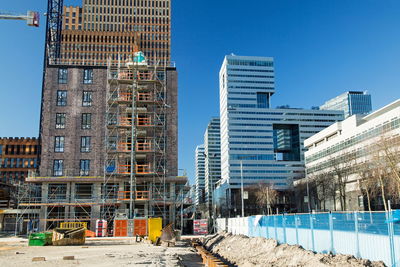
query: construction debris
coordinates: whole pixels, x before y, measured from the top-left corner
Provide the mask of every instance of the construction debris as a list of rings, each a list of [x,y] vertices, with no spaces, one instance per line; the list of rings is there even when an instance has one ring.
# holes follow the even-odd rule
[[[235,265],[247,267],[254,266],[268,266],[281,267],[292,266],[315,267],[335,266],[370,267],[383,267],[386,265],[382,262],[372,262],[368,260],[358,259],[349,255],[335,255],[316,253],[308,251],[297,245],[278,244],[276,240],[259,237],[249,237],[241,235],[234,235],[224,232],[207,237],[201,240],[206,249],[214,254],[218,255]]]
[[[32,260],[32,262],[42,261],[46,261],[46,258],[44,257],[33,257]]]
[[[176,239],[175,234],[173,228],[173,224],[168,224],[167,226],[162,229],[162,233],[160,238],[161,244],[162,246],[167,247],[175,246]]]
[[[71,229],[60,229],[58,228],[53,230],[53,237],[52,242],[53,240],[53,245],[57,246],[76,245],[83,245],[85,242],[85,235],[86,231],[84,227],[79,227],[81,228]]]
[[[73,256],[65,256],[64,255],[63,260],[73,260],[76,258]]]

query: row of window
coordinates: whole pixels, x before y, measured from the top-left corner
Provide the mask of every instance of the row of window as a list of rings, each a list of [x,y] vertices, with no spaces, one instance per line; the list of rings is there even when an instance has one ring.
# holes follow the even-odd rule
[[[67,105],[68,93],[66,90],[58,90],[57,92],[57,96],[56,105],[59,106],[65,106]],[[84,107],[88,107],[92,106],[93,92],[89,91],[83,91],[82,94],[82,106]]]
[[[38,150],[38,145],[4,145],[0,144],[0,155],[10,155],[32,155],[37,154]]]
[[[18,181],[23,181],[26,176],[27,178],[27,172],[12,172],[14,171],[9,172],[3,171],[5,172],[0,172],[0,182],[6,184],[14,184],[20,182]]]
[[[92,114],[90,113],[83,113],[81,116],[81,129],[91,129],[92,125]],[[65,129],[66,119],[66,113],[56,113],[56,119],[55,128],[58,129]]]
[[[68,69],[64,68],[60,68],[59,70],[58,68],[58,83],[60,84],[64,84],[68,83]],[[93,69],[84,69],[83,72],[83,83],[86,84],[92,84],[93,82]]]
[[[362,133],[360,133],[345,140],[340,141],[340,142],[333,145],[314,154],[307,157],[307,163],[310,163],[314,161],[333,154],[348,148],[369,139],[373,138],[400,127],[400,118],[396,118],[391,121],[370,129]]]
[[[0,158],[0,168],[36,168],[38,164],[37,163],[37,159],[27,158],[29,159],[23,158]]]
[[[68,82],[68,69],[66,68],[62,68],[58,69],[58,83],[61,84],[67,84]],[[92,84],[93,82],[93,69],[84,69],[83,72],[83,84]]]
[[[54,152],[61,153],[65,151],[65,137],[63,136],[55,136],[54,145]],[[91,137],[89,136],[83,136],[81,137],[80,148],[80,152],[85,153],[90,152],[91,150]]]
[[[64,169],[65,171],[64,164],[64,160],[60,159],[56,159],[53,163],[53,176],[64,176]],[[85,160],[87,159],[83,160],[80,160],[79,171],[79,175],[82,176],[88,176],[90,171],[90,160]]]

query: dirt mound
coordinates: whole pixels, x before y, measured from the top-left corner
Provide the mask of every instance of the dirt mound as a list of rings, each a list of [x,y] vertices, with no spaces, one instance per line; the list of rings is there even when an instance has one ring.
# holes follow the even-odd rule
[[[377,267],[383,267],[386,265],[382,262],[372,262],[368,260],[356,259],[355,257],[347,255],[340,255],[318,254],[306,250],[299,246],[283,244],[279,245],[276,240],[259,237],[254,237],[250,238],[242,235],[234,235],[224,232],[215,235],[209,236],[202,241],[205,247],[214,253],[219,255],[232,263],[241,267],[260,266],[286,267],[289,266],[319,267],[328,266],[349,266],[356,267],[360,266]]]

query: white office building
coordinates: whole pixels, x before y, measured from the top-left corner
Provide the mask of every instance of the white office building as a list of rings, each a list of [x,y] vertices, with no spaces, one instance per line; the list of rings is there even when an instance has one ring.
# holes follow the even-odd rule
[[[396,149],[397,153],[400,152],[400,99],[368,115],[354,115],[341,122],[336,123],[309,138],[304,141],[305,147],[309,150],[305,153],[306,161],[307,175],[311,180],[321,174],[325,177],[330,175],[331,179],[336,180],[338,174],[342,170],[347,171],[341,175],[345,178],[347,195],[346,204],[346,209],[357,210],[362,210],[366,209],[364,196],[360,190],[360,171],[365,171],[378,161],[374,154],[380,146],[384,145],[385,139],[390,141],[386,145],[388,149]],[[325,209],[342,209],[338,196],[334,202],[333,199],[328,200]],[[366,164],[363,169],[357,168],[362,163]],[[389,186],[395,188],[395,183]],[[389,176],[394,176],[392,175],[389,170]],[[392,167],[388,166],[387,171]]]
[[[209,206],[212,202],[212,194],[216,184],[221,178],[221,157],[220,134],[220,118],[212,118],[209,123],[205,132],[204,137],[205,166],[205,201]]]
[[[195,205],[203,204],[205,201],[205,160],[204,145],[199,145],[196,147],[195,154],[195,183],[196,187],[195,198]]]
[[[271,97],[275,92],[274,65],[273,57],[254,57],[230,55],[225,57],[219,75],[220,85],[221,169],[221,182],[219,183],[217,195],[223,195],[228,201],[228,205],[234,212],[239,210],[240,201],[241,173],[240,166],[242,162],[243,169],[243,179],[244,187],[254,186],[260,183],[270,184],[274,189],[283,190],[292,189],[293,180],[304,178],[304,140],[332,124],[343,119],[343,113],[339,111],[313,110],[286,108],[271,109]]]

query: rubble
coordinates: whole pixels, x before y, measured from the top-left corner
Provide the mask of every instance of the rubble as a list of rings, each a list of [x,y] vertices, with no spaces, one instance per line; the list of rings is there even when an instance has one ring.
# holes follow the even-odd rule
[[[383,267],[386,265],[382,262],[372,262],[368,260],[358,259],[349,255],[335,255],[316,253],[304,249],[300,246],[296,245],[280,244],[275,240],[258,237],[249,237],[241,235],[233,235],[222,231],[221,233],[206,237],[202,241],[205,247],[213,253],[220,256],[233,264],[243,267],[260,266],[267,266],[282,267],[293,266],[316,267],[334,266],[341,267],[345,266],[358,267]]]

